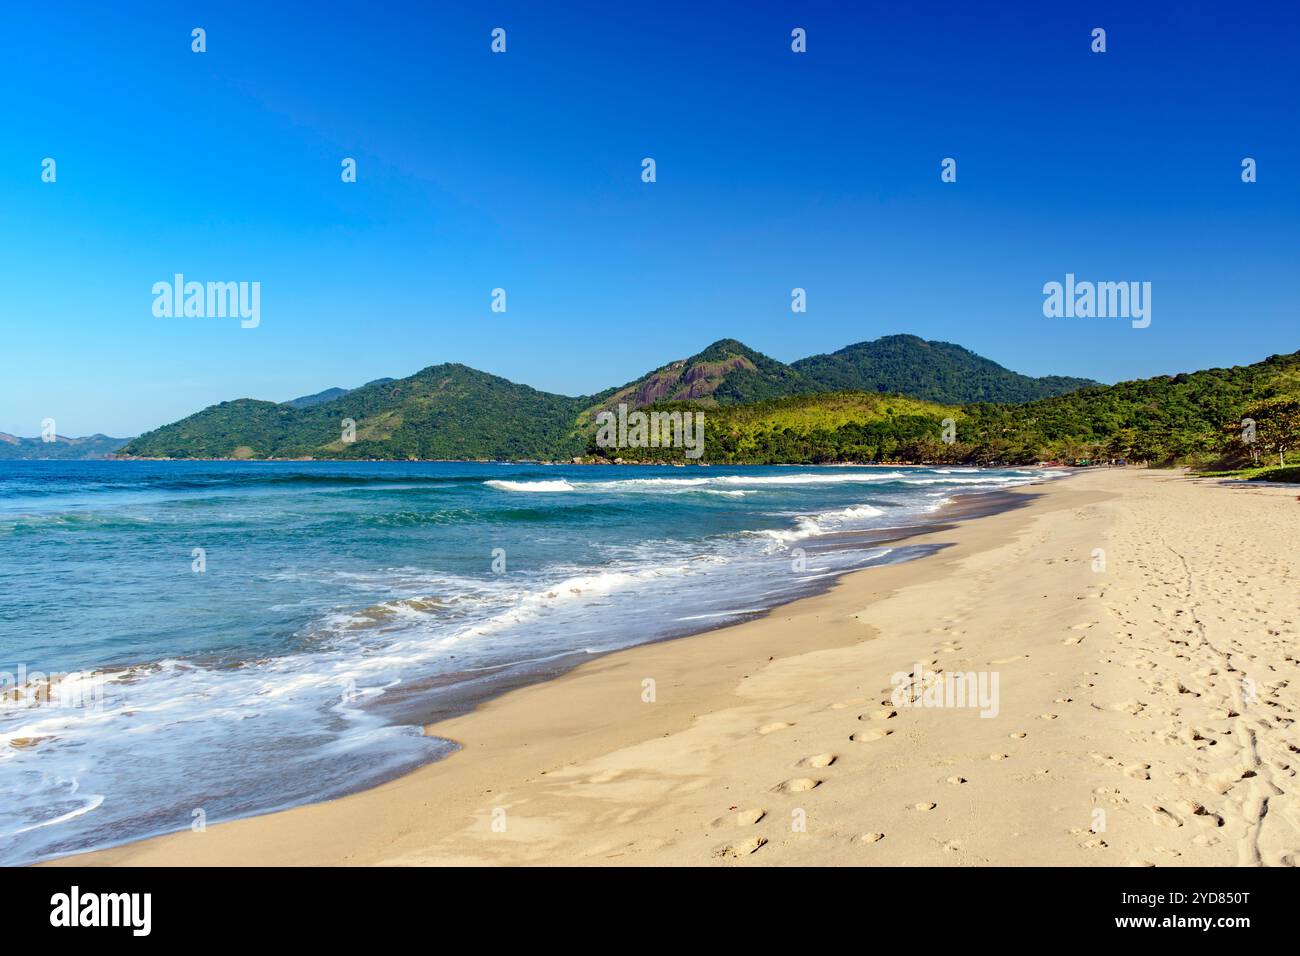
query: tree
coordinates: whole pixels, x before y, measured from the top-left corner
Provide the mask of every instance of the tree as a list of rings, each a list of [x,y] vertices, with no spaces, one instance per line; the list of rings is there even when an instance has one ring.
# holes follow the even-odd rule
[[[1243,416],[1242,422],[1230,421],[1222,425],[1221,432],[1231,444],[1241,446],[1249,453],[1252,465],[1257,466],[1259,462],[1259,446],[1255,436],[1254,421],[1247,416]]]
[[[1280,397],[1258,402],[1246,409],[1243,418],[1254,421],[1255,441],[1264,451],[1275,452],[1279,455],[1279,465],[1285,466],[1285,452],[1300,445],[1300,398]]]

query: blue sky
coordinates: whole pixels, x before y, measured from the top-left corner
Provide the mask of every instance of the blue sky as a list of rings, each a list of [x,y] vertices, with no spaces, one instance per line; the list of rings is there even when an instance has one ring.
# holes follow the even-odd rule
[[[454,360],[551,391],[587,394],[732,336],[783,361],[900,331],[959,343],[1021,372],[1121,379],[1241,363],[1300,348],[1296,281],[1300,276],[1300,8],[1290,3],[721,4],[501,3],[78,3],[9,7],[0,36],[0,344],[0,430],[31,436],[52,416],[61,434],[137,434],[229,397],[281,399]],[[1152,282],[1152,327],[1136,331],[1123,319],[1044,318],[1042,285],[1070,272],[1082,279]],[[153,317],[151,287],[179,271],[189,279],[261,282],[261,326],[242,330],[234,319]],[[808,53],[790,52],[790,29],[807,29]],[[357,159],[358,183],[340,182],[341,158]],[[492,28],[507,29],[507,54],[489,52]],[[790,289],[807,289],[808,312],[790,312]],[[1244,156],[1258,160],[1259,182],[1240,182]],[[206,28],[208,52],[191,53],[191,28]],[[940,182],[942,158],[958,160],[958,182]],[[492,288],[507,289],[508,312],[489,311]],[[1092,28],[1107,29],[1107,53],[1089,51]],[[644,156],[656,158],[658,182],[640,182]],[[41,183],[42,158],[57,160],[57,183]]]

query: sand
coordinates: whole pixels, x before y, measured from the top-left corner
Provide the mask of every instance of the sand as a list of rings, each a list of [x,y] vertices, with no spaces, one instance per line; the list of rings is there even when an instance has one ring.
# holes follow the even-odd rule
[[[74,864],[138,864],[1021,865],[1294,865],[1300,860],[1299,739],[1294,722],[1300,696],[1297,556],[1300,552],[1298,489],[1188,479],[1179,472],[1096,470],[1016,493],[1037,496],[1024,508],[977,519],[913,540],[944,545],[928,558],[851,574],[828,592],[787,605],[764,618],[700,635],[609,654],[551,681],[519,689],[427,730],[463,743],[463,751],[387,784],[337,800],[63,859]],[[917,706],[891,677],[921,671],[997,681],[996,716],[970,706]]]

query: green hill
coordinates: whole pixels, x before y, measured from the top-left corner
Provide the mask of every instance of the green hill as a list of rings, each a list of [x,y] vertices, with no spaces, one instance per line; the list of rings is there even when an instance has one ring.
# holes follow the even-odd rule
[[[573,422],[584,401],[545,393],[458,364],[432,366],[402,380],[374,382],[331,400],[304,407],[247,399],[221,403],[180,421],[137,437],[121,452],[125,455],[149,457],[248,458],[285,457],[436,459],[561,457],[581,452],[584,440],[574,432]],[[344,419],[355,422],[355,441],[343,442]]]
[[[816,355],[794,362],[790,367],[806,380],[816,384],[820,390],[888,392],[950,404],[981,402],[1023,403],[1099,384],[1087,379],[1054,376],[1032,378],[1011,371],[960,346],[945,342],[929,341],[910,335],[893,335],[849,346],[829,355]]]
[[[970,424],[958,433],[980,451],[976,457],[997,458],[1003,449],[1039,449],[1040,457],[1062,459],[1124,458],[1161,463],[1208,463],[1217,459],[1238,460],[1247,454],[1235,437],[1241,430],[1241,420],[1259,403],[1272,398],[1300,398],[1300,354],[1275,355],[1259,363],[1097,386],[1019,406],[977,405],[966,407]]]
[[[591,411],[615,407],[621,402],[635,408],[666,401],[691,401],[704,406],[753,402],[775,397],[809,393],[824,390],[785,364],[751,349],[734,339],[718,340],[696,355],[669,363],[622,387],[607,390],[593,397]]]
[[[302,408],[324,403],[343,396],[354,390],[349,388],[332,387],[310,395],[300,397],[286,401],[282,404]],[[391,378],[380,378],[366,385],[383,384],[395,381]]]
[[[830,362],[843,377],[849,365],[866,368],[866,356],[883,349],[870,384],[847,387],[867,391],[897,391],[926,400],[945,390],[933,386],[934,373],[906,368],[907,362],[940,363],[946,369],[937,380],[948,381],[972,363],[1001,373],[1000,382],[1009,390],[1031,381],[963,349],[905,336],[896,336],[788,365],[730,339],[719,340],[696,355],[669,363],[629,383],[588,397],[573,398],[541,392],[461,365],[433,366],[403,380],[381,379],[354,390],[334,388],[281,403],[244,399],[221,403],[134,439],[120,452],[125,456],[161,457],[496,458],[564,458],[584,451],[597,412],[624,404],[634,408],[661,402],[688,401],[709,408],[841,390],[840,378],[828,375],[824,381],[795,367],[803,364],[814,373]],[[342,443],[342,420],[356,421],[356,441]],[[952,358],[951,351],[961,352],[965,366]]]
[[[404,379],[377,381],[330,399],[295,405],[245,399],[222,403],[132,440],[120,454],[153,457],[282,457],[418,459],[560,459],[584,453],[628,460],[665,460],[682,455],[681,449],[600,449],[594,445],[595,413],[618,407],[705,411],[705,462],[911,461],[996,463],[1123,458],[1160,463],[1219,461],[1225,467],[1256,459],[1264,443],[1249,449],[1233,438],[1247,412],[1266,399],[1300,399],[1300,352],[1250,365],[1085,388],[1022,403],[937,401],[926,396],[958,389],[963,374],[973,377],[962,389],[977,391],[1071,387],[1078,379],[1026,379],[955,346],[896,336],[786,365],[730,339],[717,342],[695,356],[668,364],[629,384],[585,398],[545,393],[462,365],[434,365]],[[910,396],[882,393],[879,387],[835,388],[838,382],[887,372],[914,390]],[[1253,412],[1270,417],[1268,435],[1291,427],[1285,411]],[[956,441],[942,441],[944,419],[954,420]],[[347,419],[355,421],[355,441],[342,440]]]
[[[339,398],[348,393],[350,389],[339,387],[332,387],[310,395],[302,396],[282,403],[297,408],[309,407]]]
[[[1117,458],[1161,464],[1237,464],[1251,460],[1250,450],[1238,440],[1244,416],[1268,414],[1270,400],[1290,400],[1291,407],[1300,404],[1300,356],[1299,352],[1249,365],[1093,387],[1020,405],[983,403],[956,406],[869,393],[837,393],[778,399],[742,406],[705,408],[704,461],[723,463],[791,463],[898,461],[960,464],[1028,464],[1040,461],[1078,462]],[[660,449],[600,449],[592,441],[588,454],[632,460],[682,459],[681,451]],[[1300,450],[1300,429],[1292,409],[1286,426],[1292,433],[1291,451]],[[694,403],[663,403],[649,411],[700,409]],[[943,442],[944,420],[952,419],[955,442]]]
[[[693,357],[672,362],[626,385],[596,395],[592,411],[613,407],[622,402],[634,408],[659,402],[691,401],[703,406],[751,403],[780,397],[842,391],[881,392],[948,404],[988,401],[1016,403],[1062,394],[1097,383],[1091,380],[1058,376],[1033,378],[1021,375],[959,346],[943,342],[931,342],[912,335],[895,335],[852,345],[828,355],[814,355],[787,365],[755,351],[734,339],[719,340]]]

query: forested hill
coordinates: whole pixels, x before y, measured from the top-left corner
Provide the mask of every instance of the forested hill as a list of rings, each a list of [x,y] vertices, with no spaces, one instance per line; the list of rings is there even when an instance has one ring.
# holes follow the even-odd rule
[[[574,428],[583,400],[541,392],[459,364],[431,366],[405,379],[375,382],[332,399],[301,406],[248,399],[224,402],[134,439],[121,453],[130,456],[182,458],[253,458],[282,457],[411,459],[506,459],[567,456],[581,452],[585,440]]]
[[[1074,387],[1085,380],[1060,379],[1052,386],[1007,370],[962,348],[908,336],[890,336],[827,356],[815,356],[789,366],[731,339],[719,340],[695,355],[668,363],[630,383],[587,397],[576,398],[541,392],[462,365],[434,365],[402,380],[380,379],[356,389],[333,387],[282,403],[243,399],[221,403],[132,440],[121,454],[150,457],[501,458],[557,458],[582,453],[596,413],[623,403],[634,408],[662,401],[690,401],[713,407],[848,389],[895,391],[923,400],[962,401],[962,396],[1013,401],[1025,394]],[[355,441],[343,441],[343,420],[355,422]]]
[[[987,391],[1007,370],[954,346],[897,336],[873,343],[787,365],[726,339],[689,358],[667,365],[625,386],[578,398],[539,391],[459,364],[436,365],[401,380],[384,380],[304,405],[243,399],[219,404],[133,440],[121,452],[126,456],[242,458],[290,457],[407,459],[562,459],[583,454],[629,460],[665,460],[681,456],[681,450],[650,448],[600,449],[594,443],[596,413],[617,407],[705,411],[707,423],[704,461],[730,462],[917,461],[992,463],[1119,458],[1166,463],[1259,455],[1279,429],[1285,446],[1289,403],[1300,402],[1300,353],[1274,357],[1256,364],[1083,388],[1026,402],[938,401],[925,396],[957,386],[960,375],[945,357],[970,368],[969,390]],[[1260,420],[1263,439],[1248,449],[1237,440],[1243,416]],[[918,395],[897,395],[880,389],[885,375],[908,375]],[[937,371],[926,372],[902,357],[919,351],[932,357]],[[943,441],[946,419],[953,421],[955,441]],[[1058,379],[1060,388],[1082,380]]]
[[[949,404],[980,402],[1021,403],[1066,393],[1098,383],[1088,379],[1056,376],[1033,378],[1011,371],[952,342],[927,341],[913,335],[894,335],[856,344],[827,355],[817,355],[794,362],[790,368],[825,390],[883,392]]]
[[[745,405],[705,409],[704,461],[723,463],[809,463],[895,461],[966,464],[1027,464],[1043,461],[1073,462],[1120,459],[1158,464],[1279,463],[1278,455],[1300,453],[1300,353],[1274,356],[1260,363],[1085,388],[1072,393],[1021,404],[982,403],[946,405],[875,393],[847,392],[777,399]],[[659,449],[600,449],[590,442],[589,453],[632,460],[679,459],[681,452]],[[690,402],[655,405],[649,411],[688,411],[700,408]],[[1242,441],[1247,417],[1254,423],[1255,439],[1250,445]],[[945,424],[950,420],[953,442],[944,442]]]

